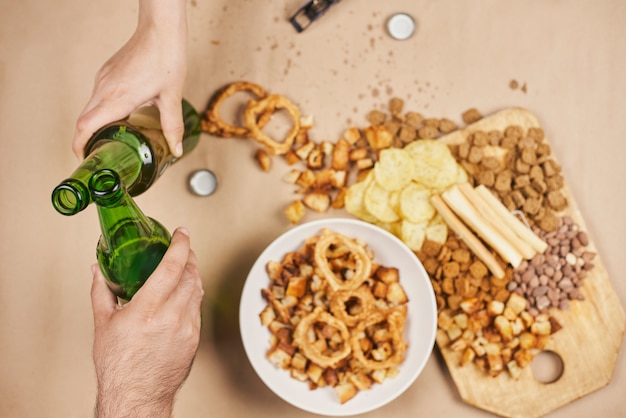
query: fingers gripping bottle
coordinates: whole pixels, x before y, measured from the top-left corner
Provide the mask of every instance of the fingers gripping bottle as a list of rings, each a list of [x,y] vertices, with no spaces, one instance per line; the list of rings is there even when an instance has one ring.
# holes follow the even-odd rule
[[[144,215],[126,190],[117,173],[110,169],[103,169],[94,173],[89,182],[88,186],[91,191],[91,196],[97,207],[101,230],[96,252],[98,263],[112,291],[119,297],[129,301],[159,264],[170,244],[171,236],[167,229],[157,221]]]
[[[64,215],[73,215],[85,209],[91,202],[91,195],[88,189],[89,178],[97,171],[103,169],[111,169],[117,172],[131,196],[136,196],[147,190],[164,172],[169,165],[174,163],[179,159],[170,153],[168,145],[161,129],[159,110],[153,106],[147,106],[139,109],[123,120],[104,126],[91,137],[85,148],[85,159],[69,178],[60,183],[52,192],[52,204],[57,211]],[[183,156],[191,152],[197,144],[201,133],[201,119],[198,113],[187,101],[183,100],[182,105],[184,126],[183,143]]]

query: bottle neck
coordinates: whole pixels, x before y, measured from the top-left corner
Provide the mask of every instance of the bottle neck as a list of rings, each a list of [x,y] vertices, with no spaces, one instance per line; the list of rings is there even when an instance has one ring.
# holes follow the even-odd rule
[[[134,228],[138,228],[142,230],[142,234],[149,236],[152,234],[153,225],[150,219],[141,211],[127,191],[119,176],[115,171],[108,169],[102,169],[93,174],[89,182],[89,187],[93,201],[97,206],[101,227],[102,235],[105,240],[109,241],[118,229],[123,228],[128,223],[132,223]]]
[[[142,164],[137,154],[129,144],[121,141],[110,139],[101,139],[97,144],[93,144],[88,155],[70,177],[62,182],[52,192],[52,203],[56,210],[65,215],[74,215],[87,207],[92,200],[88,187],[89,180],[94,173],[101,169],[108,168],[115,170],[120,176],[124,184],[133,184],[140,175]]]

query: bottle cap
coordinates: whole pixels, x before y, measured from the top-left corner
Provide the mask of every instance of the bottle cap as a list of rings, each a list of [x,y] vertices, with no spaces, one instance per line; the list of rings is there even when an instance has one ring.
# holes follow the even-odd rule
[[[207,169],[202,169],[193,172],[189,178],[189,187],[192,192],[193,193],[199,196],[208,196],[214,193],[217,187],[217,178],[214,173]]]
[[[407,39],[412,36],[415,30],[415,22],[413,18],[409,15],[405,13],[397,13],[390,17],[387,23],[387,29],[390,35],[394,38],[398,40],[403,40]]]

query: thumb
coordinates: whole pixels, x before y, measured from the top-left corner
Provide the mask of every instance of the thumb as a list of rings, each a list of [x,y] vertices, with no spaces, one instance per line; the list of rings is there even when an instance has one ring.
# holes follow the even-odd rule
[[[106,320],[117,308],[117,298],[109,288],[105,278],[97,264],[92,265],[93,280],[91,290],[91,296],[94,319],[94,324],[97,326]]]
[[[179,158],[183,153],[182,140],[184,132],[184,124],[182,114],[182,99],[176,99],[172,100],[161,100],[158,105],[160,113],[161,124],[162,130],[172,154]]]

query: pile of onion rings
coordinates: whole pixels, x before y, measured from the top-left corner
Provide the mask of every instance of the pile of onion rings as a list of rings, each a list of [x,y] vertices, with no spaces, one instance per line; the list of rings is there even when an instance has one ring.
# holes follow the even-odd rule
[[[254,83],[245,81],[238,81],[227,85],[219,91],[212,99],[202,119],[202,128],[204,132],[217,136],[228,138],[233,137],[250,138],[262,144],[267,152],[272,155],[284,155],[290,150],[300,130],[300,110],[289,99],[284,96],[276,94],[268,94],[264,88]],[[219,115],[219,109],[223,102],[234,94],[241,91],[251,92],[257,100],[249,100],[244,111],[244,126],[239,126],[228,123]],[[282,142],[272,138],[263,131],[273,114],[280,109],[285,109],[293,120],[293,125]]]
[[[347,402],[359,392],[396,375],[400,364],[404,361],[407,345],[403,335],[408,301],[399,280],[399,272],[395,268],[382,266],[374,262],[374,255],[364,243],[324,228],[321,233],[308,239],[300,249],[286,254],[280,262],[270,261],[266,267],[271,284],[261,292],[268,304],[260,314],[261,323],[271,331],[270,348],[265,356],[276,366],[288,370],[293,378],[308,383],[311,389],[328,386],[333,387],[341,403]]]

